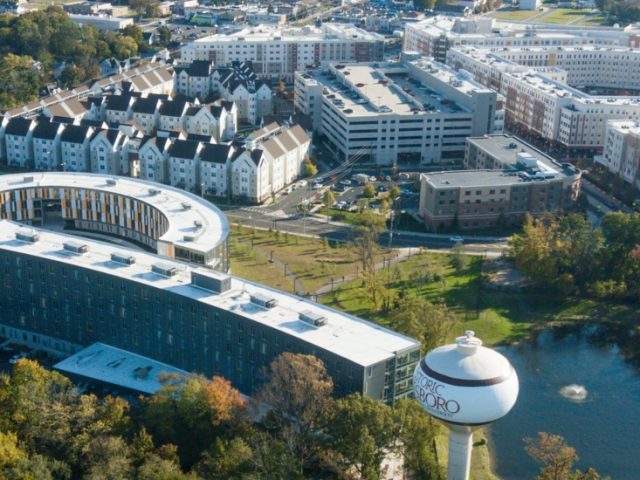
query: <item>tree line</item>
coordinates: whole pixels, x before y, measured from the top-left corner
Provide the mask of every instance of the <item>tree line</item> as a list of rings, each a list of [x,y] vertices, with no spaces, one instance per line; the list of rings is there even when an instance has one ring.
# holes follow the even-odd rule
[[[435,457],[434,438],[439,429],[414,400],[401,400],[393,407],[357,394],[334,400],[333,383],[321,361],[312,356],[284,353],[273,361],[265,375],[265,382],[255,395],[256,400],[248,401],[221,376],[210,379],[195,374],[184,377],[168,375],[163,379],[164,385],[156,394],[130,402],[120,397],[99,398],[92,394],[81,394],[69,379],[57,372],[46,370],[33,360],[19,360],[10,374],[0,375],[0,478],[4,480],[58,480],[77,479],[100,480],[135,480],[334,479],[360,478],[374,480],[381,478],[388,455],[402,455],[405,466],[415,479],[441,479],[442,472]]]
[[[60,7],[50,7],[45,10],[31,12],[18,16],[8,15],[0,15],[0,73],[4,81],[0,84],[0,109],[5,109],[31,101],[37,97],[43,85],[57,78],[62,87],[72,87],[83,81],[100,77],[99,62],[107,58],[125,59],[139,54],[149,49],[138,26],[132,24],[119,32],[99,30],[90,25],[78,26]],[[162,37],[168,42],[167,34]]]
[[[594,226],[581,214],[572,214],[559,219],[551,216],[536,219],[526,218],[521,234],[513,236],[510,242],[510,250],[517,266],[541,289],[557,290],[565,294],[578,294],[598,298],[638,302],[640,298],[640,214],[616,212],[605,215],[600,226]]]
[[[633,1],[617,0],[596,0],[596,5],[603,13],[607,14],[607,19],[609,24],[621,23],[622,24],[627,24],[640,21],[640,5]]]

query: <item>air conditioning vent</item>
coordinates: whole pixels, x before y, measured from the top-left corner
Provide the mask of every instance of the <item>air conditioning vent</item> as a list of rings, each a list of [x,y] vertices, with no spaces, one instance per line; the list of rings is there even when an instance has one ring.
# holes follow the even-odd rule
[[[299,312],[299,320],[316,328],[321,326],[326,325],[327,321],[326,317],[315,313],[308,310],[303,310],[305,311]]]
[[[211,271],[199,271],[191,270],[191,283],[195,286],[216,293],[222,293],[231,290],[231,277]]]
[[[64,250],[75,254],[82,255],[88,252],[90,250],[89,249],[88,245],[74,242],[64,242],[63,245]]]
[[[161,193],[161,190],[157,189],[154,189],[152,188],[148,190],[149,195],[152,196],[156,195]]]
[[[112,253],[110,257],[111,261],[125,265],[131,265],[135,264],[135,259],[136,258],[131,255],[120,253]]]
[[[250,296],[251,303],[269,309],[276,307],[278,303],[277,299],[264,295],[257,293]]]
[[[174,276],[178,273],[178,269],[174,266],[163,264],[153,264],[152,267],[152,272],[162,276],[169,277],[169,278]]]
[[[15,235],[16,239],[25,242],[32,243],[36,243],[39,239],[39,234],[33,231],[25,230],[21,230],[23,231],[18,231]]]
[[[23,180],[26,183],[30,183],[34,181],[34,177],[32,176],[25,176],[24,175]]]
[[[110,186],[114,186],[117,185],[118,182],[117,179],[110,178],[112,179],[106,179],[106,184]]]
[[[181,203],[182,208],[186,211],[191,209],[191,205],[185,202],[183,202],[184,203]]]

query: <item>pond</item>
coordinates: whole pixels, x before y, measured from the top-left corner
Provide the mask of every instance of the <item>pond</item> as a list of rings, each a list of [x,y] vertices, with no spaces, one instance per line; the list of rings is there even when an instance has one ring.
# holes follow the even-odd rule
[[[510,360],[518,373],[520,381],[520,395],[514,408],[508,415],[491,426],[490,432],[494,457],[493,466],[496,473],[502,480],[522,480],[534,478],[540,469],[525,453],[523,439],[543,431],[561,435],[576,449],[579,457],[577,467],[583,470],[592,465],[601,475],[608,475],[615,480],[634,480],[640,478],[640,373],[640,332],[613,326],[584,325],[551,328],[541,332],[531,341],[497,349]]]

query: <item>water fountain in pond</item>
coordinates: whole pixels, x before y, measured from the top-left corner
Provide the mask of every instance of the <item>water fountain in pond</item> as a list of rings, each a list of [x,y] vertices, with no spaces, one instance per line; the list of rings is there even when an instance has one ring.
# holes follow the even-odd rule
[[[571,384],[560,388],[559,392],[561,396],[568,400],[575,402],[581,402],[587,399],[588,393],[585,387],[581,385]]]

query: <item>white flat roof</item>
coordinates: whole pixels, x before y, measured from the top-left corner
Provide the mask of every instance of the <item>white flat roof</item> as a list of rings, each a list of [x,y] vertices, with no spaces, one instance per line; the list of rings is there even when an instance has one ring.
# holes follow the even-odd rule
[[[160,380],[161,373],[176,374],[183,376],[190,373],[164,363],[124,350],[101,343],[94,343],[73,355],[57,363],[54,368],[64,373],[72,374],[96,380],[127,389],[148,394],[153,394],[162,388],[163,384]]]
[[[39,240],[33,244],[15,239],[16,232],[25,230],[25,226],[4,220],[0,222],[0,249],[17,252],[81,267],[115,276],[187,297],[229,311],[287,334],[365,367],[387,360],[400,352],[419,347],[419,342],[371,322],[338,311],[311,301],[231,276],[231,290],[219,294],[191,285],[191,271],[218,276],[224,275],[203,268],[141,252],[83,238],[81,242],[89,247],[89,251],[83,255],[77,255],[64,250],[63,243],[73,239],[78,243],[78,237],[37,229]],[[307,311],[327,319],[326,325],[316,328],[299,320],[299,312]],[[261,308],[250,301],[251,294],[277,299],[278,305],[270,309]],[[173,277],[165,277],[151,272],[151,266],[160,262],[164,265],[176,267],[178,271]],[[124,253],[135,257],[135,264],[128,266],[111,261],[110,253]]]
[[[34,187],[70,187],[112,193],[130,197],[148,204],[162,213],[168,219],[169,228],[158,240],[186,248],[193,251],[206,253],[224,241],[228,237],[229,227],[226,217],[217,207],[200,197],[183,190],[157,183],[128,177],[113,176],[83,173],[59,172],[29,172],[31,173],[4,175],[0,176],[0,193],[13,190]],[[193,235],[193,241],[184,241],[184,235]],[[115,185],[106,184],[109,179],[117,180]],[[160,191],[151,195],[150,189]],[[199,222],[203,227],[197,228],[195,222]],[[185,210],[184,205],[190,205],[189,209]],[[27,182],[24,178],[32,178]]]

